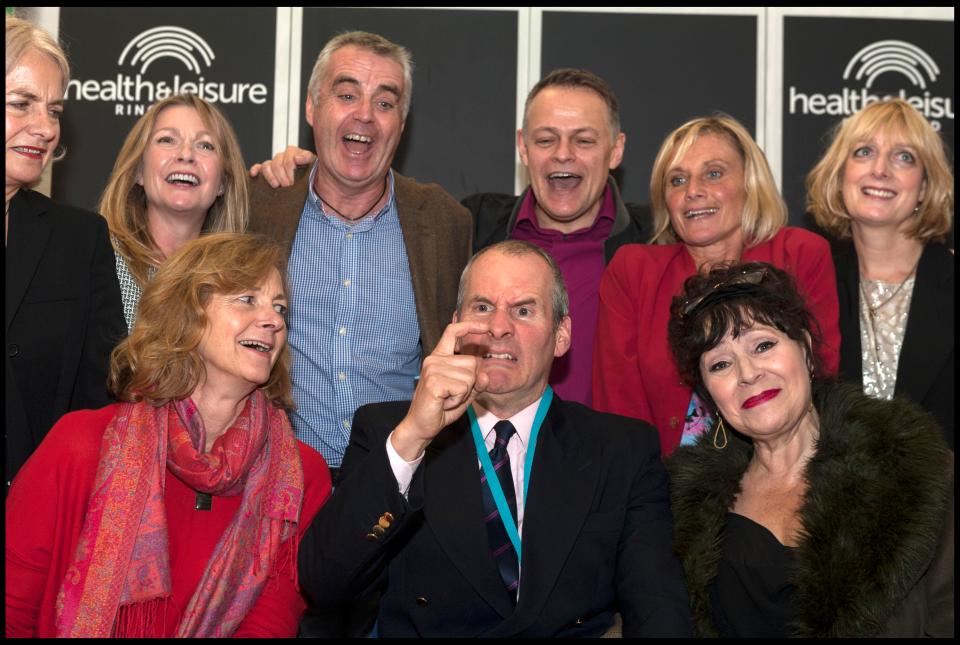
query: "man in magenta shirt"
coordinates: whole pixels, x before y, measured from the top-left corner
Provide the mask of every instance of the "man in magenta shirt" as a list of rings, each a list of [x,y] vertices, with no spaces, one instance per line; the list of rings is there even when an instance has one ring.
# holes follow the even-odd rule
[[[487,193],[472,195],[461,201],[475,215],[474,251],[507,238],[531,242],[549,252],[559,266],[569,291],[572,326],[571,351],[554,362],[549,382],[561,398],[590,405],[593,344],[599,304],[599,282],[605,267],[621,244],[646,242],[650,236],[648,207],[625,204],[610,173],[621,164],[626,137],[620,130],[618,101],[607,82],[586,70],[558,69],[547,75],[532,88],[526,100],[523,126],[517,133],[518,150],[531,184],[520,196]]]

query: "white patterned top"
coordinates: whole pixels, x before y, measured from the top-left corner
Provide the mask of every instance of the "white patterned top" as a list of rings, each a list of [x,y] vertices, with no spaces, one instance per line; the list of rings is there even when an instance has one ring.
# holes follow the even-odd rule
[[[860,318],[863,382],[864,392],[873,397],[888,400],[893,399],[899,356],[903,341],[916,277],[910,277],[903,283],[890,283],[871,280],[861,277]]]
[[[117,276],[120,284],[124,314],[129,334],[136,322],[137,310],[142,293],[142,289],[130,271],[123,256],[116,249],[116,241],[111,235],[111,239],[114,244]],[[148,276],[151,280],[156,272],[156,267],[149,267]]]

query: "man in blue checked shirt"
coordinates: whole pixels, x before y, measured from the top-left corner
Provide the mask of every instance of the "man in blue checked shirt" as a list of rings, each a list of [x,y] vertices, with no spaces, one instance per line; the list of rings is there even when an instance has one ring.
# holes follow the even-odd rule
[[[433,350],[455,308],[458,276],[470,256],[472,223],[469,212],[437,184],[420,184],[390,169],[405,124],[411,100],[413,64],[408,50],[378,35],[359,31],[334,36],[318,55],[308,86],[305,115],[313,130],[317,162],[298,171],[291,187],[274,189],[262,178],[251,181],[251,231],[267,234],[288,250],[288,271],[291,287],[288,343],[294,352],[291,372],[296,410],[290,417],[298,438],[324,455],[336,485],[340,464],[350,437],[354,410],[367,403],[411,398],[422,359]]]
[[[252,183],[250,230],[268,234],[289,248],[288,271],[291,283],[290,343],[294,354],[292,374],[297,411],[290,417],[299,438],[320,452],[336,475],[347,445],[354,410],[365,403],[410,398],[422,357],[430,353],[455,307],[456,279],[470,255],[471,220],[467,211],[439,186],[419,184],[392,171],[390,167],[402,133],[411,100],[412,64],[410,52],[378,35],[352,31],[331,39],[318,57],[309,82],[305,116],[313,128],[317,159],[313,166],[303,168],[289,188],[273,189],[262,178]]]

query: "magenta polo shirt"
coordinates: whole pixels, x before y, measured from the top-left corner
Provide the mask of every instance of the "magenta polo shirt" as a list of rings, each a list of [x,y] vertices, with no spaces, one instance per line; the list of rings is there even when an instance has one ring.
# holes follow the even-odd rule
[[[615,217],[615,207],[611,189],[608,184],[603,195],[597,218],[591,226],[566,234],[555,230],[545,229],[538,225],[535,213],[535,198],[532,190],[528,190],[519,210],[511,238],[531,242],[548,252],[559,266],[569,294],[572,325],[572,345],[566,355],[554,361],[549,383],[563,400],[579,402],[589,406],[591,401],[592,359],[594,337],[597,323],[600,279],[605,268],[604,244],[612,229]]]

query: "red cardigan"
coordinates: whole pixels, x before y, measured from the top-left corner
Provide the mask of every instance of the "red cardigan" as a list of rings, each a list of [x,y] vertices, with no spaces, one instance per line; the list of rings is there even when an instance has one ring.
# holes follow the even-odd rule
[[[668,245],[631,244],[621,247],[601,279],[599,320],[595,340],[593,374],[593,405],[598,410],[643,419],[656,426],[660,434],[662,453],[666,457],[679,443],[693,390],[683,385],[668,345],[667,334],[671,300],[680,293],[685,279],[697,272],[694,262],[683,243]],[[839,307],[833,263],[828,241],[805,229],[786,227],[769,241],[744,250],[742,262],[767,262],[792,274],[805,294],[809,308],[820,327],[823,341],[818,351],[827,373],[836,374],[839,360]]]
[[[6,636],[55,637],[55,602],[65,571],[74,556],[96,470],[103,434],[118,406],[112,405],[100,409],[73,412],[62,417],[19,472],[6,499]],[[194,511],[195,492],[167,471],[165,494],[172,582],[172,601],[166,615],[157,616],[156,632],[166,637],[172,637],[221,535],[240,506],[243,496],[213,497],[211,511]],[[261,595],[235,633],[234,637],[295,637],[299,619],[306,606],[292,580],[292,571],[288,566],[267,583]],[[331,492],[331,475],[321,455],[298,441],[304,471],[305,491],[299,526],[298,541]],[[282,545],[278,562],[289,562],[290,540]]]

